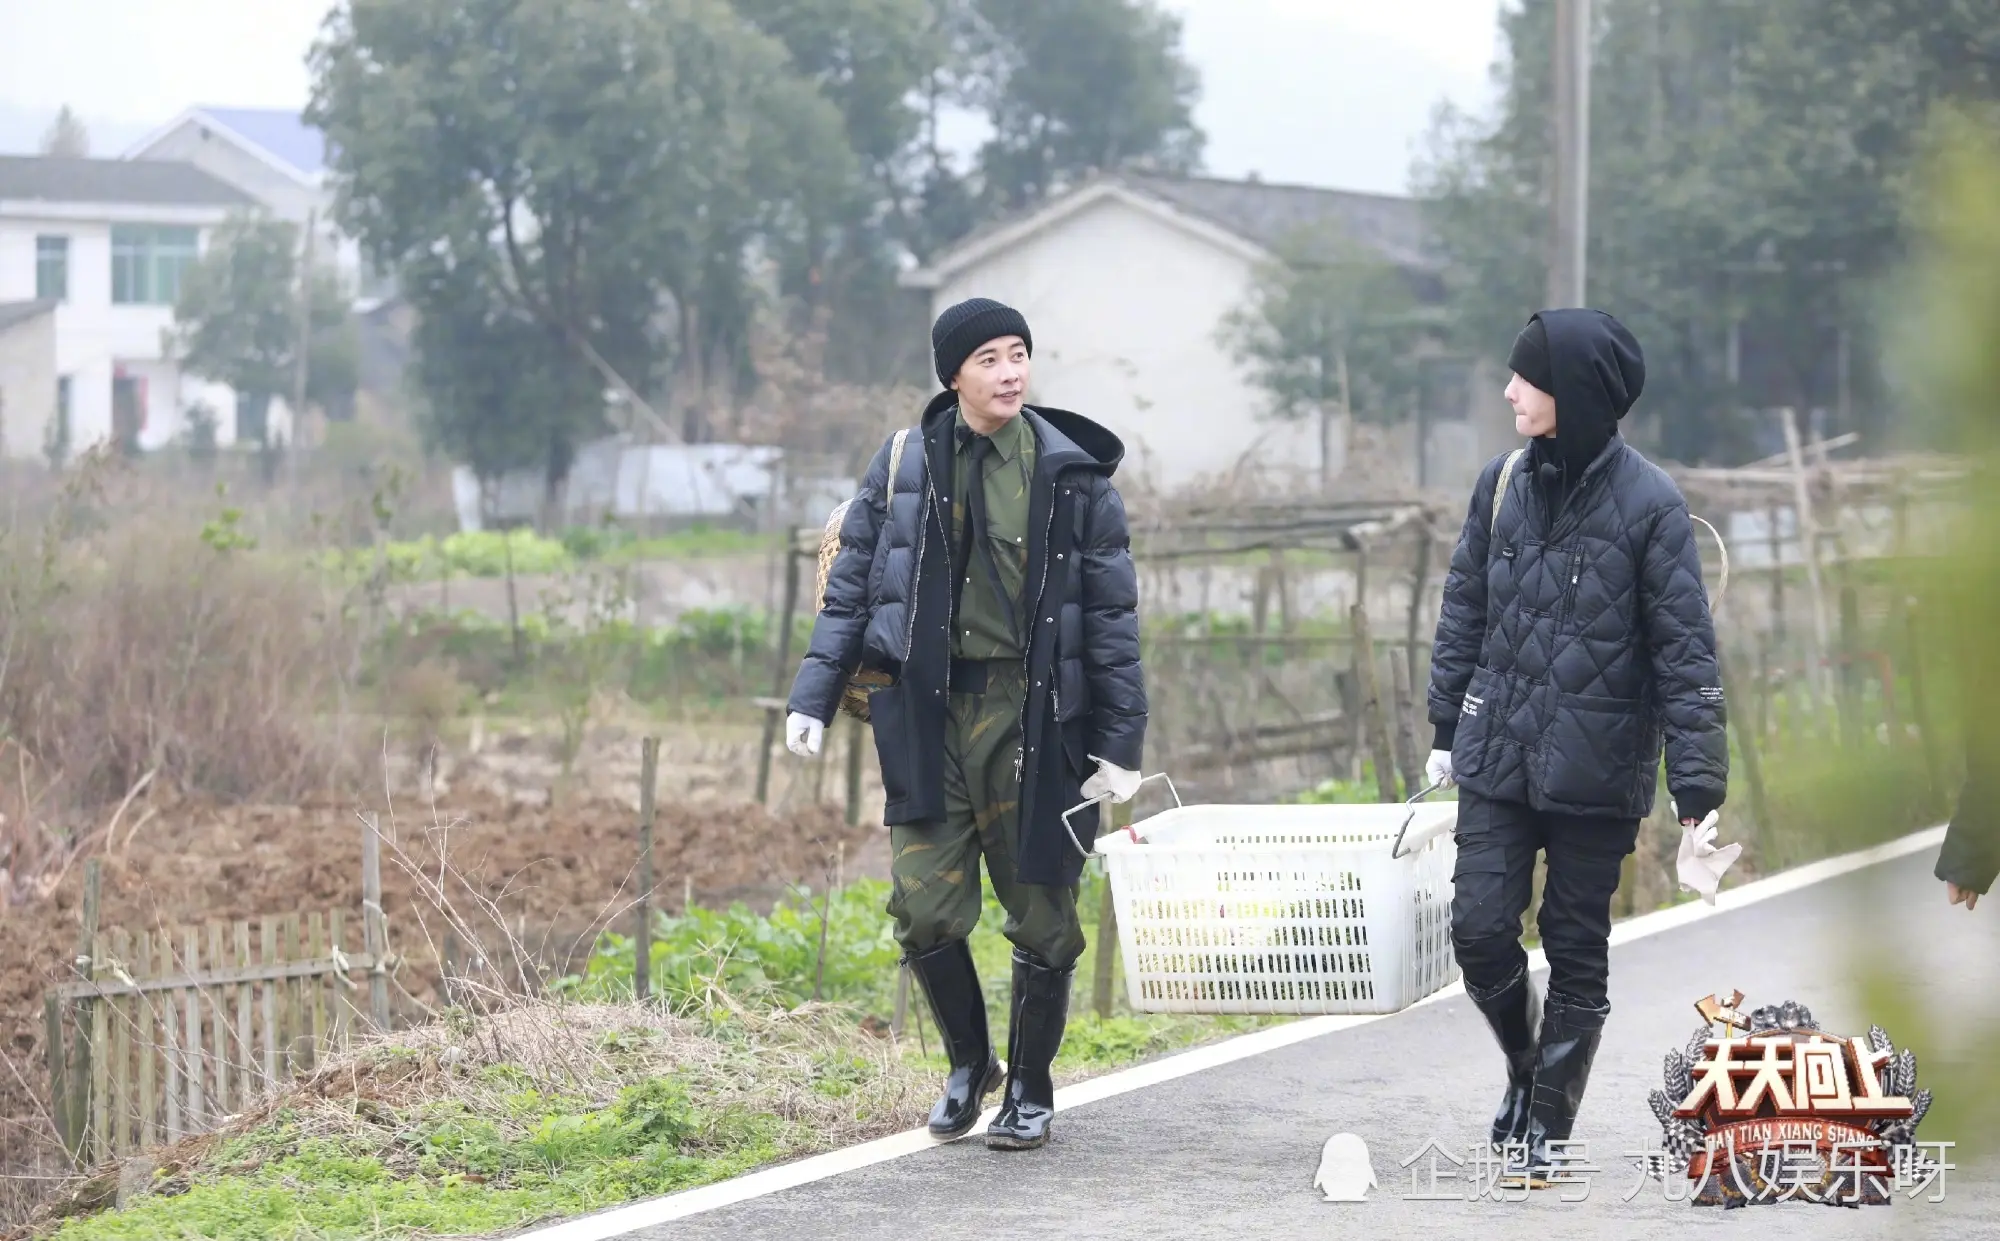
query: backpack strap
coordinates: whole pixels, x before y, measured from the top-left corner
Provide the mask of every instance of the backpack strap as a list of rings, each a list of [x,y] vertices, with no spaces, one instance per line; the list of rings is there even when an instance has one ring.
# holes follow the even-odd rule
[[[823,609],[826,585],[833,562],[839,552],[839,537],[847,513],[853,501],[849,500],[841,503],[832,510],[823,527],[818,553],[818,560],[814,599],[815,612]],[[910,428],[906,427],[897,431],[892,439],[888,473],[884,498],[885,507],[893,497],[895,481]]]
[[[1516,467],[1526,450],[1517,449],[1509,453],[1503,464],[1494,492],[1489,530],[1489,540],[1497,534],[1497,522]]]
[[[893,498],[895,481],[899,471],[905,445],[911,429],[906,427],[897,431],[892,439],[885,496],[885,504],[889,498]]]

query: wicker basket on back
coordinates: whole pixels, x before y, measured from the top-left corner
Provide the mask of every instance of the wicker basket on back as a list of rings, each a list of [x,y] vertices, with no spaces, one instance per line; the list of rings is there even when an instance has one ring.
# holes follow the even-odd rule
[[[840,549],[840,531],[849,507],[855,501],[849,500],[836,507],[829,516],[823,528],[817,556],[817,573],[814,600],[815,615],[824,608],[826,586],[831,569]],[[839,704],[840,711],[862,722],[868,722],[870,718],[868,695],[872,690],[892,685],[892,678],[886,673],[870,669],[861,669],[851,675],[843,690]],[[888,473],[888,490],[892,496],[909,428],[897,431],[892,441]]]

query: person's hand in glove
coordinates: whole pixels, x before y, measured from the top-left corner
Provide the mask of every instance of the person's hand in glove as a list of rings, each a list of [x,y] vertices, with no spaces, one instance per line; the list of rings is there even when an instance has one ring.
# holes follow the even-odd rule
[[[788,717],[786,727],[786,743],[789,751],[802,758],[810,758],[819,754],[824,734],[824,723],[804,714],[793,712]]]
[[[1677,859],[1677,875],[1682,885],[1699,893],[1705,903],[1714,905],[1722,875],[1741,853],[1743,845],[1734,843],[1718,848],[1714,844],[1719,822],[1719,811],[1707,808],[1704,817],[1698,821],[1682,816],[1683,836]],[[1675,814],[1682,815],[1680,804],[1675,802]],[[1702,808],[1699,803],[1693,803],[1696,808]]]
[[[1083,783],[1081,792],[1086,801],[1097,801],[1107,796],[1115,803],[1125,803],[1134,795],[1142,782],[1142,778],[1139,773],[1121,768],[1093,755],[1090,758],[1098,764],[1098,770]]]
[[[1454,782],[1454,775],[1451,751],[1444,749],[1435,749],[1430,752],[1425,769],[1428,783],[1441,789],[1451,787]]]

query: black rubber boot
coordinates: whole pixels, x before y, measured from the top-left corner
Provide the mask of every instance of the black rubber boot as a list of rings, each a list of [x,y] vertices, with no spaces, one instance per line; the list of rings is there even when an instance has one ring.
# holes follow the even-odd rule
[[[987,1131],[989,1147],[1002,1150],[1035,1149],[1047,1143],[1054,1104],[1051,1068],[1064,1036],[1073,969],[1058,970],[1017,947],[1013,955],[1013,991],[1006,1089],[1000,1111]]]
[[[1508,1082],[1492,1126],[1490,1141],[1493,1152],[1504,1153],[1506,1146],[1527,1141],[1530,1103],[1534,1083],[1537,1028],[1541,1019],[1541,1001],[1524,966],[1495,992],[1482,994],[1468,984],[1467,993],[1485,1018],[1504,1055],[1508,1069]]]
[[[1548,1188],[1552,1175],[1564,1169],[1551,1144],[1570,1139],[1610,1006],[1595,1009],[1579,1006],[1558,994],[1548,997],[1538,1042],[1529,1112],[1526,1158],[1527,1182],[1530,1188]]]
[[[951,1067],[942,1096],[932,1110],[928,1125],[931,1135],[942,1140],[956,1139],[971,1131],[983,1109],[984,1097],[999,1086],[1003,1074],[992,1047],[984,998],[968,945],[962,939],[905,959],[927,997]]]

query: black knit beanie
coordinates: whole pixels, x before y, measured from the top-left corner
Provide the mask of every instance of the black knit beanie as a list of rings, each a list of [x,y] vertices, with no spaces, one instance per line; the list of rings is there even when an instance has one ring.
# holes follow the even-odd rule
[[[1511,371],[1520,376],[1542,392],[1554,395],[1554,375],[1549,355],[1546,329],[1538,314],[1523,329],[1514,343],[1508,364]]]
[[[948,308],[938,318],[932,329],[934,360],[940,382],[948,389],[968,358],[988,342],[1007,336],[1020,336],[1032,357],[1033,343],[1026,319],[1019,311],[990,299],[972,298]]]

